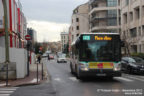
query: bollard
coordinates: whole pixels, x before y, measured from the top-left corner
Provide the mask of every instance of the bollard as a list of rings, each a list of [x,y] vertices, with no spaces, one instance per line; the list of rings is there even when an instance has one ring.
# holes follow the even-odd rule
[[[7,65],[6,68],[6,86],[8,86],[8,63],[5,65]]]
[[[37,85],[38,83],[38,62],[37,64]]]
[[[43,74],[44,76],[43,71],[43,62],[42,65],[42,81],[43,79]]]

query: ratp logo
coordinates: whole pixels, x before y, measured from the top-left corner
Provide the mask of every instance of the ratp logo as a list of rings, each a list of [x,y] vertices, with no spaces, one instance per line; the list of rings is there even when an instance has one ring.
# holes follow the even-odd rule
[[[90,36],[83,36],[83,40],[90,40]]]

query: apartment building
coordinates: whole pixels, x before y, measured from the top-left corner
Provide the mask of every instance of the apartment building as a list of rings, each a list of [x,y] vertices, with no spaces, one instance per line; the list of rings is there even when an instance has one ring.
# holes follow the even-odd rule
[[[4,66],[5,58],[5,29],[4,24],[7,23],[8,25],[9,39],[8,37],[9,45],[9,54],[10,62],[12,62],[15,64],[11,64],[11,66],[9,66],[10,71],[12,66],[13,69],[13,73],[10,73],[10,75],[14,74],[13,78],[24,78],[27,74],[27,56],[25,48],[26,40],[25,41],[25,36],[27,33],[27,23],[26,18],[23,12],[21,3],[19,2],[21,1],[13,0],[6,0],[7,8],[8,9],[7,12],[8,18],[7,22],[5,22],[4,17],[4,10],[3,1],[5,0],[0,0],[0,69],[2,69],[3,64]],[[0,71],[0,79],[1,79],[5,77],[4,72]],[[15,71],[17,72],[14,72]],[[10,76],[9,77],[10,79]]]
[[[89,11],[90,23],[90,32],[120,32],[120,22],[121,24],[120,20],[121,22],[120,17],[120,1],[124,1],[122,0],[89,0],[89,9],[90,13]]]
[[[71,27],[69,31],[71,31],[71,40],[70,41],[72,42],[76,40],[76,38],[80,35],[78,34],[89,32],[89,15],[88,17],[89,9],[89,5],[90,4],[86,3],[84,4],[83,4],[74,9],[73,12],[72,16]]]
[[[65,48],[68,44],[69,40],[69,34],[66,32],[61,32],[61,49],[63,52]]]
[[[144,53],[144,0],[121,0],[121,33],[122,39],[126,41],[127,43],[128,48],[129,48],[131,53],[136,53],[134,52],[140,53]]]

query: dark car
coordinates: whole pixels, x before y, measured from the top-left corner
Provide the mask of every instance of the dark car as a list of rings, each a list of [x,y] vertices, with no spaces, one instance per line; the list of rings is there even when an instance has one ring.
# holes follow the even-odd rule
[[[144,71],[144,60],[142,58],[136,57],[123,57],[121,62],[122,70],[126,72],[131,74],[132,73],[143,73]]]

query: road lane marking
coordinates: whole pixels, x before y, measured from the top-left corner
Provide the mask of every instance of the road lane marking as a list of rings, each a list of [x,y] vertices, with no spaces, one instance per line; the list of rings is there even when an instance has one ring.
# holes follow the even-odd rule
[[[144,80],[137,77],[126,76],[128,77],[126,78],[129,78],[137,80],[144,82]]]
[[[56,78],[53,80],[57,81],[61,81],[61,79],[60,78]]]
[[[10,94],[0,94],[0,96],[10,96]]]
[[[123,80],[129,82],[133,82],[133,80],[122,77],[115,77],[115,79]]]
[[[0,94],[9,94],[14,92],[12,91],[1,91],[0,89]]]
[[[10,88],[0,88],[0,96],[9,96],[15,91],[19,88],[17,87],[12,87]]]
[[[74,81],[78,81],[76,77],[69,77],[70,80]]]
[[[6,83],[2,83],[4,84],[0,84],[0,87],[2,87],[6,85]],[[9,83],[8,85],[10,85]]]
[[[142,76],[129,75],[126,74],[125,76],[128,78],[135,79],[133,80],[138,80],[144,82],[144,77]]]

